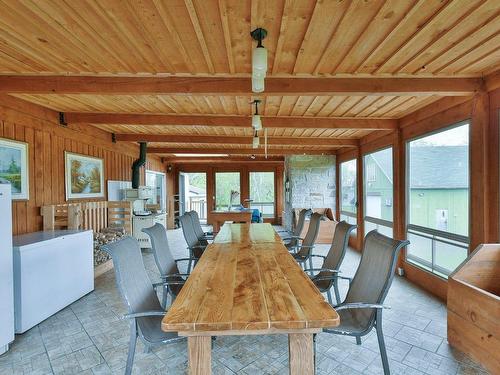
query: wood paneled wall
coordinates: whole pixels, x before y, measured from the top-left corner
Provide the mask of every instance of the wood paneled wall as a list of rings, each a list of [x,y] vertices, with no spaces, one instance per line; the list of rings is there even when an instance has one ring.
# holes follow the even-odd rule
[[[138,146],[113,143],[109,134],[96,128],[88,126],[80,126],[62,127],[58,121],[58,113],[47,109],[6,96],[0,96],[0,138],[11,139],[28,143],[29,147],[29,200],[13,201],[13,234],[19,234],[42,230],[42,219],[40,215],[40,207],[44,205],[61,203],[65,201],[65,187],[64,150],[104,159],[105,180],[131,180],[131,164],[138,156]],[[158,157],[148,157],[146,168],[161,171],[165,170]]]

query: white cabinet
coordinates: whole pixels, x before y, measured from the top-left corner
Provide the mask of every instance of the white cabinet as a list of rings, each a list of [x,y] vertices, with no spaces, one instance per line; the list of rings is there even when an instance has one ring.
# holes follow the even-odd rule
[[[1,215],[0,222],[0,355],[8,350],[8,346],[14,339],[14,309],[13,286],[13,267],[12,244],[12,216],[11,193],[11,184],[0,184],[0,211]]]
[[[15,329],[16,333],[22,333],[49,317],[94,289],[93,250],[93,236],[92,231],[57,230],[55,231],[35,232],[14,237],[14,287]]]
[[[151,248],[150,240],[148,235],[142,232],[142,229],[150,227],[157,223],[159,223],[166,227],[166,214],[164,213],[162,214],[155,214],[144,216],[133,216],[133,236],[139,243],[141,248]]]

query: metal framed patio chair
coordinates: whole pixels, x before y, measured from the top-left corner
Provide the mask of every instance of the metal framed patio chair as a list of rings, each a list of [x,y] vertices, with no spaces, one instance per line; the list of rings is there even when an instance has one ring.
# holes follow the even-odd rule
[[[292,232],[287,230],[283,231],[278,231],[278,234],[282,235],[284,233],[283,237],[285,242],[285,246],[289,249],[293,249],[298,243],[303,229],[306,217],[310,216],[313,210],[310,209],[302,209],[299,213],[298,220]]]
[[[127,307],[128,313],[122,318],[130,320],[130,340],[125,375],[131,375],[137,340],[138,336],[149,351],[152,346],[184,340],[175,333],[161,331],[161,321],[165,313],[161,306],[155,291],[155,287],[163,287],[165,283],[152,284],[145,270],[139,243],[131,237],[125,237],[117,242],[104,245],[101,248],[110,255],[113,261],[117,286],[120,293]]]
[[[174,259],[168,243],[166,230],[164,226],[158,223],[153,226],[148,228],[143,228],[142,231],[148,235],[150,239],[156,265],[160,274],[161,282],[171,282],[162,289],[162,307],[166,310],[168,294],[170,295],[173,301],[180,291],[190,273],[179,273],[178,262],[188,262],[194,259],[188,258]]]
[[[208,241],[210,241],[214,239],[213,233],[211,234],[203,231],[199,217],[198,213],[196,211],[192,210],[187,213],[191,216],[193,223],[193,228],[197,236],[200,243],[207,243],[208,245]]]
[[[183,234],[185,239],[188,246],[189,254],[190,252],[189,258],[195,259],[188,262],[188,272],[189,274],[197,261],[201,256],[203,252],[208,244],[206,241],[200,242],[197,235],[196,235],[191,215],[188,212],[179,217],[179,222],[182,228]]]
[[[319,231],[320,222],[323,216],[322,214],[318,213],[313,213],[311,216],[308,229],[304,239],[298,239],[298,243],[290,250],[294,253],[292,255],[297,262],[304,268],[307,261],[309,262],[309,268],[312,269],[312,258],[311,256],[315,241],[316,241]]]
[[[327,293],[328,302],[333,305],[331,293],[331,289],[333,286],[337,305],[341,302],[338,286],[338,279],[347,279],[350,283],[350,278],[341,276],[339,275],[340,271],[339,270],[345,255],[349,239],[351,232],[358,226],[342,221],[336,225],[332,242],[332,244],[326,256],[324,255],[311,254],[311,258],[322,258],[323,262],[320,268],[305,269],[305,272],[311,272],[311,279],[318,289],[323,293]]]
[[[366,335],[375,327],[377,335],[384,372],[386,375],[390,374],[389,366],[382,328],[382,310],[389,307],[383,305],[393,279],[398,255],[401,249],[409,244],[409,241],[403,241],[395,240],[381,234],[375,230],[366,234],[361,260],[355,275],[350,284],[345,300],[335,307],[340,316],[340,325],[332,329],[324,329],[323,331],[328,333],[355,336],[357,345],[361,345],[361,337]]]

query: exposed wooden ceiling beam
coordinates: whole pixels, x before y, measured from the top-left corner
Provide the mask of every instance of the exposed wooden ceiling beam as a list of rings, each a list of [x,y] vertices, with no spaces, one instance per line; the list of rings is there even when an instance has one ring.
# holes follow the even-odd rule
[[[75,113],[65,113],[66,123],[73,124],[81,123],[100,124],[141,125],[193,125],[223,127],[237,127],[246,128],[251,126],[251,116],[205,115],[145,114],[98,113]],[[397,120],[391,119],[342,118],[292,117],[274,117],[262,116],[263,126],[269,128],[306,128],[329,129],[353,129],[376,130],[393,130],[397,128]]]
[[[255,96],[251,91],[251,79],[244,77],[125,77],[117,76],[113,77],[93,76],[30,76],[2,75],[0,79],[0,92],[7,93],[54,94],[139,94],[211,95],[226,95]],[[389,95],[393,96],[404,95],[436,95],[455,96],[470,95],[480,90],[482,86],[482,80],[478,78],[448,78],[438,77],[428,78],[362,77],[314,77],[306,78],[284,77],[268,77],[265,92],[258,96],[295,95],[374,95],[378,96]]]
[[[162,155],[175,154],[218,154],[241,155],[264,155],[266,151],[262,148],[255,149],[251,148],[179,148],[157,147],[149,147],[147,150],[148,154],[158,154]],[[336,151],[331,149],[319,150],[317,149],[304,152],[293,148],[287,149],[282,149],[268,148],[268,155],[299,155],[303,154],[314,155],[331,155],[336,153]]]
[[[140,141],[149,142],[172,143],[207,144],[223,144],[252,145],[252,137],[232,136],[215,136],[181,135],[157,134],[143,134],[133,133],[131,134],[115,134],[116,141],[138,142]],[[347,147],[357,147],[360,142],[356,139],[346,139],[310,137],[268,137],[268,145],[291,145],[295,146],[300,145],[324,146]],[[264,142],[264,138],[260,136],[262,146]]]
[[[164,159],[164,163],[171,164],[192,164],[201,163],[206,165],[208,164],[212,164],[230,163],[239,162],[247,164],[248,163],[277,163],[282,164],[284,160],[284,157],[271,157],[267,159],[259,157],[252,159],[248,156],[246,157],[231,157],[209,158],[192,157],[190,158],[185,157],[177,158],[179,157],[167,158]]]

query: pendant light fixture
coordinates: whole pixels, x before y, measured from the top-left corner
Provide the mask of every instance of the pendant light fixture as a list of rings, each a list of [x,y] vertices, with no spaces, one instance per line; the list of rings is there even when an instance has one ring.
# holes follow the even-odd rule
[[[259,146],[260,141],[259,140],[258,133],[259,132],[255,131],[254,136],[252,142],[252,148],[257,149]]]
[[[257,41],[257,45],[252,54],[252,91],[257,93],[264,92],[264,80],[266,76],[267,70],[267,49],[262,45],[262,41],[267,35],[267,31],[262,28],[257,28],[250,33],[253,39]]]
[[[254,130],[258,131],[262,129],[262,124],[261,117],[258,112],[258,104],[262,101],[257,99],[253,101],[252,104],[255,104],[255,112],[252,116],[252,126]]]

